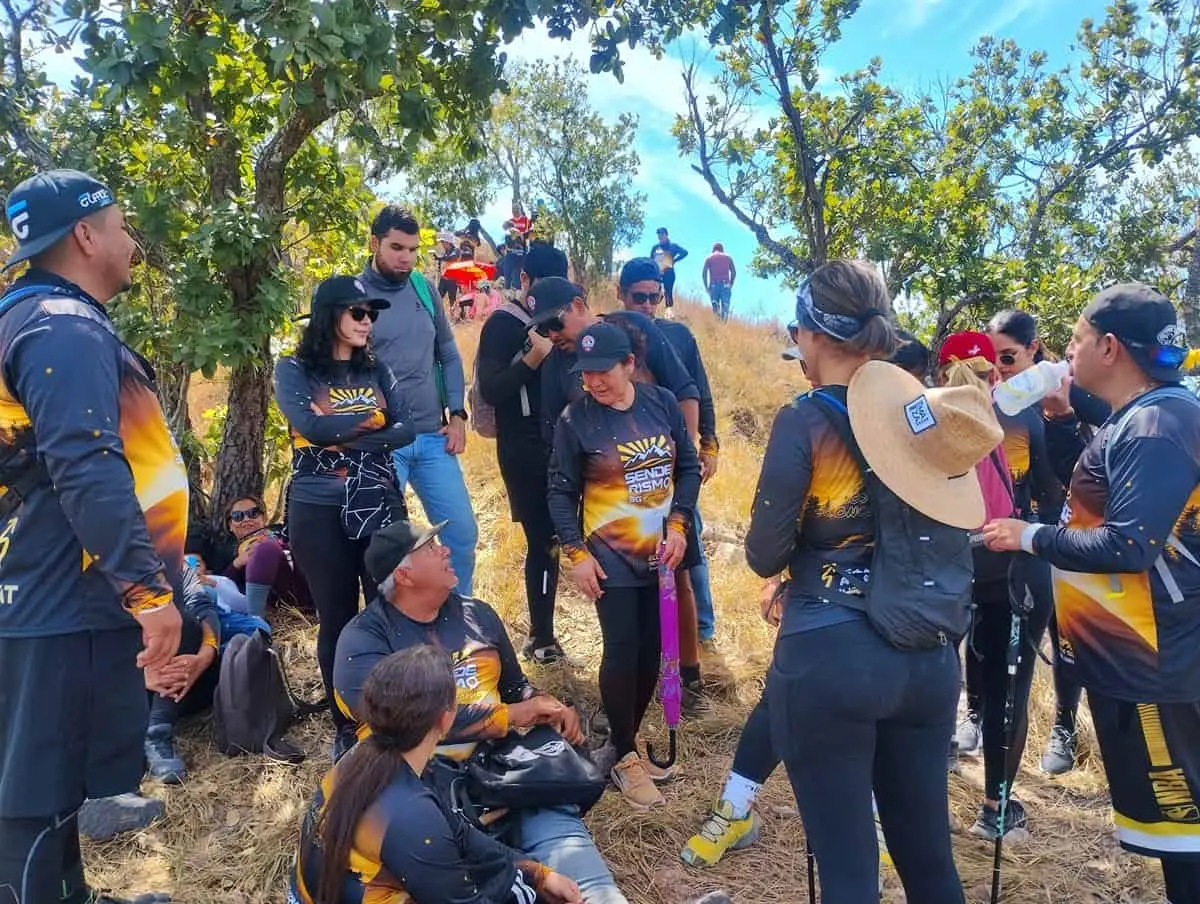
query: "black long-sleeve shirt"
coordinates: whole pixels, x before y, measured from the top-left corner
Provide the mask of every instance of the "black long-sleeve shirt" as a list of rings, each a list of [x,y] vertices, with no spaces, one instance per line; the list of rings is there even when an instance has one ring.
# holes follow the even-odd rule
[[[505,441],[541,438],[541,381],[538,368],[531,368],[520,359],[529,328],[518,319],[500,308],[486,320],[480,334],[476,379],[484,399],[494,408],[498,438],[503,436]]]
[[[1076,462],[1095,430],[1101,426],[1109,416],[1110,410],[1108,404],[1072,383],[1069,400],[1075,413],[1065,418],[1043,418],[1047,450],[1051,465],[1056,475],[1064,487],[1069,487]]]
[[[1073,478],[1064,526],[1039,528],[1032,540],[1033,553],[1055,565],[1054,586],[1062,658],[1075,669],[1083,685],[1122,700],[1147,703],[1200,701],[1200,406],[1186,398],[1160,398],[1135,411],[1117,437],[1113,436],[1124,412],[1118,412],[1101,428],[1081,456]],[[1107,455],[1111,470],[1105,468],[1106,446],[1113,439]]]
[[[692,524],[700,487],[699,459],[675,397],[663,387],[635,382],[636,396],[632,408],[622,411],[602,405],[589,395],[571,404],[557,425],[550,469],[549,509],[565,554],[575,562],[587,552],[596,558],[607,576],[605,586],[636,588],[658,580],[650,561],[656,552],[663,522],[670,519],[684,532]]]
[[[655,318],[654,323],[667,339],[696,385],[699,397],[699,433],[701,450],[716,452],[718,447],[715,405],[706,369],[695,338],[690,329],[682,322]]]

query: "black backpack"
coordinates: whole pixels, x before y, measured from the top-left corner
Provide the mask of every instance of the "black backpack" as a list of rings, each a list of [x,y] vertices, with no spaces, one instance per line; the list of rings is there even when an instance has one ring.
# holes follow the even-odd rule
[[[865,488],[872,507],[875,524],[874,549],[868,583],[850,574],[844,575],[863,595],[841,601],[846,605],[865,612],[874,628],[893,646],[906,651],[925,650],[959,642],[970,628],[972,613],[973,557],[968,531],[933,520],[905,502],[880,481],[866,461],[852,433],[848,412],[842,401],[818,391],[809,394],[835,428],[863,471]]]
[[[323,703],[309,704],[298,701],[291,691],[281,662],[268,634],[260,629],[249,635],[241,634],[232,637],[222,655],[219,679],[213,705],[217,747],[223,754],[264,753],[294,762],[302,761],[303,755],[282,738],[296,719],[321,711]]]

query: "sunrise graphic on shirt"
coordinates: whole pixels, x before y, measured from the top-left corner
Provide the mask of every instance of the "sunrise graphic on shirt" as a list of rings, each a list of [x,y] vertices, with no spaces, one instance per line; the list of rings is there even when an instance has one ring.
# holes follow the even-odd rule
[[[838,435],[830,428],[814,431],[812,442],[812,474],[807,502],[802,515],[838,520],[857,516],[865,502],[864,481],[861,469]]]

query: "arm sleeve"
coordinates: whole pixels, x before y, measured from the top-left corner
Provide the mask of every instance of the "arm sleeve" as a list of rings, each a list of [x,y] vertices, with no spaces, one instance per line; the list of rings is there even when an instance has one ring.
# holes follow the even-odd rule
[[[688,257],[688,250],[677,244],[673,244],[671,249],[674,262],[677,263]]]
[[[343,414],[316,414],[311,408],[313,398],[309,381],[299,362],[292,358],[284,358],[277,363],[275,374],[275,392],[277,404],[292,428],[308,442],[324,447],[346,444],[380,428],[385,417],[382,412],[376,411],[366,414],[359,412]]]
[[[1031,409],[1032,415],[1030,419],[1030,475],[1032,496],[1036,503],[1039,522],[1053,525],[1058,523],[1061,517],[1065,493],[1063,488],[1064,484],[1060,481],[1050,459],[1043,420],[1035,409]]]
[[[1056,477],[1063,486],[1069,486],[1075,465],[1086,444],[1081,431],[1081,421],[1075,416],[1062,419],[1044,419],[1044,432],[1048,459]]]
[[[399,388],[399,382],[391,368],[381,362],[377,364],[376,378],[383,392],[387,411],[388,426],[367,434],[349,444],[350,448],[384,452],[409,445],[415,441],[415,432],[413,428]]]
[[[674,478],[674,495],[672,503],[672,514],[680,514],[685,518],[685,527],[694,523],[694,515],[701,484],[701,473],[698,455],[678,404],[672,399],[666,399],[672,416],[671,433],[676,446],[676,458]]]
[[[448,409],[453,410],[463,409],[465,404],[465,377],[463,363],[446,313],[445,306],[434,303],[437,350],[437,360],[441,362],[447,397]],[[431,287],[430,292],[436,298],[436,294]]]
[[[565,390],[562,384],[563,371],[560,353],[554,351],[544,360],[540,369],[541,390],[540,399],[543,438],[547,445],[552,445],[555,439],[558,422],[568,401]]]
[[[516,653],[505,627],[498,614],[488,607],[489,631],[492,636],[500,657],[501,671],[499,682],[499,692],[505,704],[520,702],[528,698],[532,692],[531,686],[519,663]]]
[[[745,544],[746,558],[751,569],[761,577],[768,578],[779,574],[787,566],[795,549],[797,526],[810,486],[812,474],[812,452],[809,438],[810,428],[798,407],[788,406],[781,410],[776,417],[768,443],[752,507],[750,524]]]
[[[531,368],[518,357],[524,342],[525,328],[517,318],[505,314],[501,316],[490,316],[485,322],[481,331],[476,379],[484,399],[492,406],[498,406],[517,396],[521,388],[537,376],[537,371]]]
[[[387,641],[356,623],[352,623],[346,627],[338,637],[333,674],[334,702],[347,717],[355,721],[360,721],[356,711],[360,701],[363,686],[372,668],[392,652]]]
[[[1167,437],[1120,437],[1112,450],[1108,497],[1103,524],[1094,528],[1043,527],[1032,540],[1035,554],[1066,570],[1084,573],[1137,573],[1146,571],[1161,554],[1165,543],[1200,476],[1194,458],[1180,445]]]
[[[194,569],[189,566],[185,566],[182,579],[183,609],[201,624],[204,644],[210,646],[215,650],[219,650],[221,638],[219,611],[214,600]]]
[[[548,507],[561,544],[568,557],[585,551],[585,543],[580,524],[580,508],[582,496],[582,458],[583,450],[569,414],[565,413],[559,420],[555,431],[553,447],[549,468],[548,491]]]
[[[172,591],[136,495],[134,477],[119,433],[121,382],[119,341],[102,325],[81,316],[58,314],[37,321],[13,342],[7,365],[9,384],[31,420],[35,441],[67,521],[95,567],[109,580],[125,608],[134,615],[171,604]]]
[[[671,344],[660,330],[646,317],[634,322],[645,333],[647,341],[646,363],[659,385],[671,391],[677,400],[700,399],[700,392],[695,381]]]
[[[1111,413],[1110,406],[1101,399],[1072,384],[1069,393],[1069,401],[1077,416],[1083,423],[1094,428],[1098,428],[1107,420]]]

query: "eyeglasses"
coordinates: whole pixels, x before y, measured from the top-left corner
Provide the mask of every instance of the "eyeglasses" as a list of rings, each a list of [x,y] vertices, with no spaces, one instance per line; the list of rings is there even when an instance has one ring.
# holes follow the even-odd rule
[[[231,511],[229,515],[229,521],[236,523],[240,523],[246,520],[254,519],[262,517],[264,513],[258,506],[248,509]]]
[[[998,354],[998,361],[1001,365],[1008,366],[1013,366],[1016,362],[1016,355],[1010,352]]]
[[[349,307],[347,311],[355,322],[361,322],[365,319],[369,319],[370,323],[375,323],[379,315],[379,311],[373,308]]]
[[[630,293],[630,297],[635,304],[656,304],[660,303],[663,297],[662,291],[650,293],[640,292],[634,292]]]

